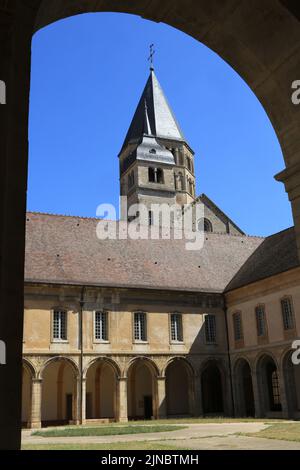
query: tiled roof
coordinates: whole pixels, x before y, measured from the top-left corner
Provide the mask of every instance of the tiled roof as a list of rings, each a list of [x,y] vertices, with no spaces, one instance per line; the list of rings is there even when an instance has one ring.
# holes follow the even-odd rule
[[[233,290],[238,288],[263,279],[289,270],[300,266],[297,249],[296,238],[294,227],[275,234],[264,239],[262,243],[257,248],[237,273],[227,287],[225,291]]]
[[[100,220],[75,217],[33,213],[27,213],[25,281],[33,282],[121,287],[183,290],[209,292],[222,292],[233,277],[246,261],[264,242],[262,238],[216,234],[205,234],[204,247],[199,251],[186,251],[186,240],[99,240],[96,235],[96,227]]]

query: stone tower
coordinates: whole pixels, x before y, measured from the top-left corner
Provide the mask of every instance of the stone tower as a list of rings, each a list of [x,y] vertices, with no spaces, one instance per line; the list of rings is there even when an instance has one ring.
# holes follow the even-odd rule
[[[187,143],[155,74],[151,67],[150,74],[134,115],[119,156],[120,166],[120,184],[121,196],[127,196],[128,208],[134,204],[143,203],[148,208],[151,222],[150,204],[172,204],[176,203],[182,206],[193,202],[195,198],[194,153]],[[128,217],[128,213],[123,213],[122,218]]]

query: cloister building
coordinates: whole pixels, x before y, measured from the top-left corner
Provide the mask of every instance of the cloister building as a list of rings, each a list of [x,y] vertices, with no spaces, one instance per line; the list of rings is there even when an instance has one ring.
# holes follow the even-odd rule
[[[151,203],[191,205],[200,200],[204,206],[204,218],[194,221],[193,229],[204,234],[203,249],[196,251],[186,250],[186,239],[133,240],[129,239],[101,240],[96,236],[99,219],[36,213],[27,213],[25,283],[25,315],[23,353],[23,401],[22,420],[25,426],[37,428],[43,425],[62,423],[84,423],[89,420],[125,422],[129,419],[149,419],[212,415],[300,418],[300,366],[292,363],[293,341],[300,337],[300,266],[293,227],[267,238],[248,236],[204,194],[197,198],[195,192],[194,152],[186,141],[152,68],[150,75],[120,153],[120,193],[128,198],[129,207],[142,201],[148,209],[147,220],[150,226],[154,223]],[[140,214],[129,215],[126,211],[123,218],[136,220]]]

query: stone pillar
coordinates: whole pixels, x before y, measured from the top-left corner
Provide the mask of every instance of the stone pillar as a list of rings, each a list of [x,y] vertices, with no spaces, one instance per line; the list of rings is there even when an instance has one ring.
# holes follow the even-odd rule
[[[79,386],[79,390],[78,397],[77,399],[79,403],[78,412],[78,424],[80,424],[84,425],[86,422],[86,378],[82,378],[82,386],[81,383],[80,376],[78,379]]]
[[[6,104],[0,106],[0,340],[6,344],[6,364],[0,366],[0,450],[18,450],[21,445],[22,363],[22,347],[24,306],[23,302],[24,288],[25,217],[26,203],[28,147],[28,125],[31,43],[33,27],[39,2],[20,0],[16,2],[10,1],[0,3],[0,79],[6,83]]]
[[[40,379],[32,379],[31,392],[31,413],[30,417],[29,426],[32,429],[37,429],[41,428],[41,417],[42,395],[42,380]]]
[[[194,390],[195,398],[194,411],[194,415],[199,417],[204,415],[203,414],[202,394],[201,381],[201,375],[196,375],[194,378]]]
[[[288,420],[289,416],[288,402],[287,398],[285,385],[284,380],[285,380],[284,375],[282,368],[281,368],[279,369],[278,370],[279,378],[280,392],[280,396],[282,411],[282,417]]]
[[[118,380],[118,421],[121,422],[128,422],[128,415],[127,394],[127,377],[120,377]]]
[[[287,194],[288,192],[289,199],[291,203],[295,227],[296,236],[298,248],[298,254],[300,259],[300,162],[288,165],[287,168],[280,173],[275,176],[276,180],[284,183]]]
[[[166,377],[159,376],[158,378],[157,376],[157,415],[158,419],[165,419],[167,416],[166,394]]]
[[[264,397],[261,396],[260,391],[259,383],[259,379],[256,373],[254,371],[252,374],[252,383],[254,400],[255,412],[255,416],[256,418],[260,418],[264,417],[262,402],[264,398]]]
[[[189,414],[192,416],[196,416],[196,409],[195,390],[195,380],[194,376],[189,376],[188,391],[188,398],[189,410]]]

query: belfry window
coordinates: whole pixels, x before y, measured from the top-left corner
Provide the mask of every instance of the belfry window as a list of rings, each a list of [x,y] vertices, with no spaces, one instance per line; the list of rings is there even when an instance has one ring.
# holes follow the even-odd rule
[[[53,339],[55,340],[59,340],[66,341],[67,339],[67,313],[65,310],[55,309],[53,312]]]
[[[160,168],[156,168],[150,167],[148,170],[148,176],[149,182],[154,183],[164,184],[164,177],[163,170]]]
[[[134,340],[137,341],[147,341],[147,330],[146,317],[146,313],[142,312],[137,312],[135,313],[134,314]]]
[[[182,342],[183,340],[183,334],[182,319],[182,315],[179,313],[175,313],[171,314],[170,322],[171,332],[171,341],[178,342]]]

